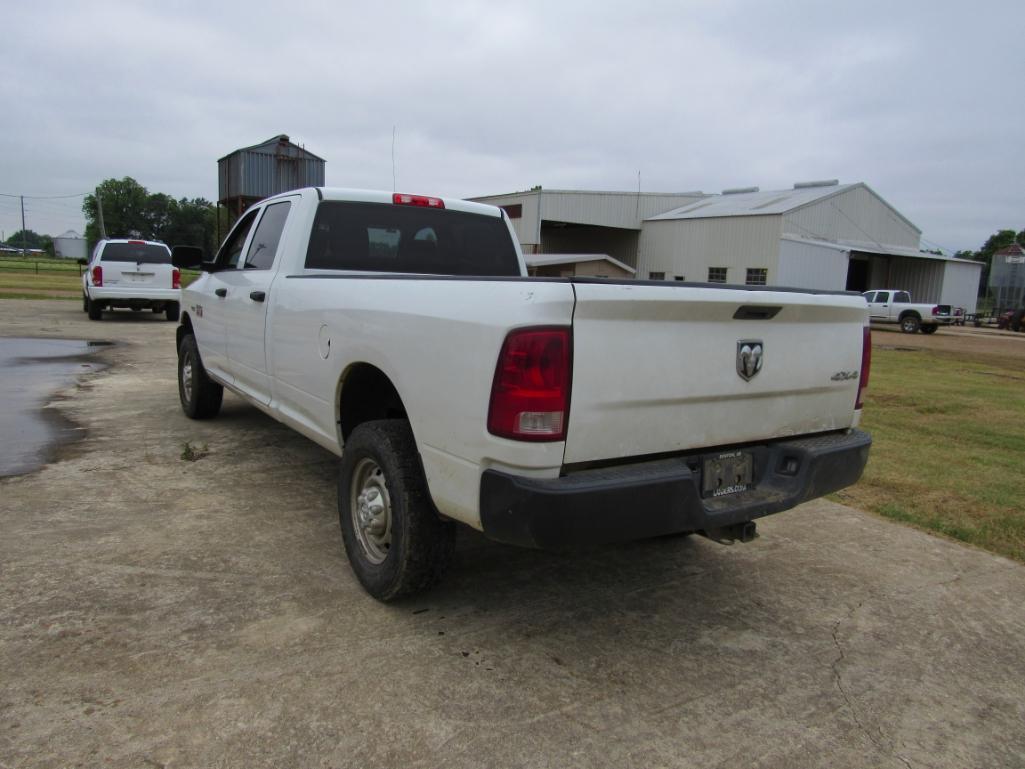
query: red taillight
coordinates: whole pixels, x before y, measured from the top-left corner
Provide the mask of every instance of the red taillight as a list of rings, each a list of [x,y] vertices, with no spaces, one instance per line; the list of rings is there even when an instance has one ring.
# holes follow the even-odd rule
[[[128,240],[127,242],[130,244],[146,244],[146,241],[142,240]]]
[[[92,267],[92,285],[95,287],[103,287],[102,267],[99,265]]]
[[[855,409],[862,409],[864,392],[868,387],[871,362],[871,336],[869,327],[865,326],[863,330],[863,346],[860,376],[858,390],[856,398]]]
[[[444,203],[441,198],[419,195],[415,195],[400,193],[393,193],[393,204],[408,205],[423,207],[445,209]]]
[[[179,269],[173,269],[172,274],[172,289],[181,289],[181,277]]]
[[[514,330],[506,337],[498,361],[493,384],[488,417],[488,431],[497,436],[525,441],[559,441],[565,439],[568,416],[571,374],[571,333],[568,327]]]
[[[940,307],[938,306],[934,306],[931,311],[933,316],[940,314]]]

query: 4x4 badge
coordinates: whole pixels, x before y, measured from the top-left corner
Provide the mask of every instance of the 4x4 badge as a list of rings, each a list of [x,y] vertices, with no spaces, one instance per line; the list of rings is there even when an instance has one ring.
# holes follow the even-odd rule
[[[739,376],[746,381],[751,380],[762,369],[764,353],[764,346],[762,340],[739,340],[737,344],[736,369]]]

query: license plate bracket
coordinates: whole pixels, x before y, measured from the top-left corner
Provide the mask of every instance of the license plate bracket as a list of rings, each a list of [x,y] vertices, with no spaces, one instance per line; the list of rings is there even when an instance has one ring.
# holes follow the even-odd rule
[[[702,497],[718,497],[741,492],[750,488],[753,478],[754,457],[750,451],[735,450],[705,457],[702,464]]]

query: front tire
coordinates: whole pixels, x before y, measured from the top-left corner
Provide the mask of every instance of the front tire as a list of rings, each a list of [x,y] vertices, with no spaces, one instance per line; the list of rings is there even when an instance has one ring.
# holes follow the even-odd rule
[[[208,419],[217,415],[223,401],[223,387],[210,379],[203,368],[195,338],[192,334],[188,334],[182,339],[178,355],[178,383],[180,400],[183,412],[191,419]]]
[[[920,328],[920,319],[914,315],[906,315],[900,319],[900,327],[902,332],[910,334],[916,333]]]
[[[89,312],[89,300],[87,295],[83,292],[83,312]]]
[[[378,420],[361,424],[353,430],[345,445],[340,467],[338,491],[338,508],[343,540],[350,564],[358,581],[371,596],[385,602],[426,590],[438,581],[450,565],[455,545],[455,525],[440,518],[432,504],[420,464],[415,442],[408,422],[401,420]]]

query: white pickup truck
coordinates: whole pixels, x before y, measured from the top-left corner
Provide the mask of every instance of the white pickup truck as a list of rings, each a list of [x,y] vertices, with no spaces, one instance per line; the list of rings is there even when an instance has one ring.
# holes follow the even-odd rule
[[[935,333],[940,325],[950,325],[954,319],[949,305],[915,304],[911,302],[911,296],[908,291],[892,289],[869,290],[863,294],[868,305],[871,322],[882,323],[899,323],[901,331],[905,333],[913,333],[920,331],[925,334]]]
[[[180,404],[190,418],[208,418],[219,412],[224,387],[341,457],[337,505],[344,543],[354,574],[370,594],[385,601],[423,589],[437,580],[451,558],[457,521],[503,543],[552,548],[699,531],[717,540],[750,540],[756,519],[857,482],[866,463],[871,438],[857,429],[869,370],[870,342],[865,301],[857,294],[584,278],[529,278],[510,224],[499,208],[458,200],[379,192],[316,188],[271,197],[243,214],[211,262],[192,246],[174,249],[174,265],[204,271],[185,291],[178,335]]]

